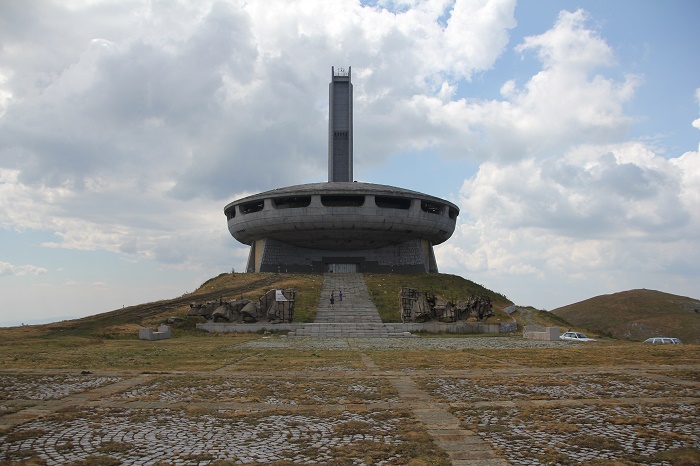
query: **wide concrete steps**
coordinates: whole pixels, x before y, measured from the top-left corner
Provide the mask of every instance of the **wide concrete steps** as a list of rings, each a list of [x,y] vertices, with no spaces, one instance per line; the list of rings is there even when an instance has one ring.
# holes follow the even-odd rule
[[[324,280],[315,322],[290,332],[288,336],[327,338],[371,338],[404,337],[412,335],[393,325],[383,323],[375,306],[371,299],[362,274],[356,273],[329,273],[324,275]],[[332,294],[335,302],[331,308],[330,299]],[[342,292],[342,301],[340,297]]]
[[[289,333],[290,337],[341,338],[390,338],[413,337],[410,333],[395,329],[390,325],[371,323],[312,323]]]
[[[375,306],[371,299],[362,274],[356,273],[329,273],[324,275],[324,280],[316,316],[315,323],[371,323],[382,324],[381,318]],[[334,303],[331,308],[330,295],[334,295]],[[342,292],[342,301],[339,297]]]
[[[335,309],[317,310],[317,315],[314,323],[367,323],[382,324],[381,319],[376,308],[363,308],[351,307],[345,302],[339,305],[336,297]]]

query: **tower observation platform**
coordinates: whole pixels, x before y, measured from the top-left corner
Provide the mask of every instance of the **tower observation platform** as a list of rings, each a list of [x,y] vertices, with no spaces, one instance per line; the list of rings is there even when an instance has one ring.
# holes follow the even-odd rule
[[[343,272],[414,273],[439,271],[432,247],[449,239],[455,228],[460,209],[451,202],[422,193],[396,187],[367,183],[353,182],[352,117],[352,95],[351,70],[333,69],[329,92],[328,182],[289,186],[245,197],[229,203],[224,209],[230,233],[237,241],[251,246],[246,268],[246,272],[302,272],[306,273]]]

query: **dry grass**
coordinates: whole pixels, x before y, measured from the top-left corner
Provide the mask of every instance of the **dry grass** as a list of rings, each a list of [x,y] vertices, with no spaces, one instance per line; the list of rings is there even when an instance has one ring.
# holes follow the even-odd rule
[[[696,370],[674,370],[670,371],[659,371],[658,373],[667,377],[696,382],[700,382],[700,371]]]
[[[471,350],[467,351],[498,361],[505,361],[525,367],[565,367],[588,366],[653,365],[675,365],[696,364],[700,357],[700,345],[680,345],[650,346],[637,343],[627,343],[623,342],[609,343],[600,342],[563,348],[549,349],[523,349],[515,351],[511,350],[489,349]]]
[[[700,462],[700,449],[694,448],[673,448],[653,455],[654,459],[660,461],[665,461],[675,466],[697,466]]]
[[[193,376],[172,376],[158,377],[145,384],[114,395],[113,399],[144,402],[189,403],[215,402],[220,403],[264,403],[281,405],[369,404],[373,403],[398,401],[398,395],[395,388],[386,380],[374,378],[300,378],[278,377],[255,377],[247,376],[243,378]]]
[[[5,442],[15,442],[24,440],[28,439],[32,439],[46,434],[50,432],[43,429],[29,429],[31,430],[16,431],[10,432],[5,438]]]
[[[91,337],[80,337],[28,338],[17,340],[0,342],[0,365],[7,369],[85,369],[89,370],[108,369],[161,371],[178,370],[213,370],[235,362],[255,352],[253,350],[237,349],[235,345],[260,337],[253,334],[227,334],[202,337],[188,337],[157,341],[100,339]]]
[[[275,274],[271,273],[253,274],[222,274],[217,277],[206,282],[196,291],[192,295],[192,299],[196,301],[199,294],[222,291],[222,297],[230,299],[248,299],[256,301],[270,289],[289,289],[293,288],[297,289],[294,322],[313,322],[315,318],[323,281],[322,275],[312,274]],[[261,277],[268,279],[259,285],[255,286],[259,281]],[[246,290],[236,293],[236,289]]]
[[[272,349],[262,350],[240,346],[241,343],[261,338],[255,334],[214,334],[202,336],[183,336],[167,340],[151,341],[65,336],[14,338],[0,339],[0,365],[6,369],[83,369],[87,370],[110,369],[147,371],[151,372],[181,370],[213,370],[231,365],[234,371],[255,371],[358,370],[364,368],[358,353],[353,351],[280,350]],[[435,369],[451,370],[501,368],[516,365],[524,367],[562,367],[640,365],[644,366],[665,365],[672,366],[694,364],[700,359],[700,345],[679,345],[651,346],[634,343],[614,342],[545,349],[471,349],[460,351],[444,350],[405,350],[399,358],[396,351],[368,351],[377,365],[386,370]],[[678,377],[697,380],[697,372],[679,372]],[[17,333],[7,332],[16,337]]]
[[[269,350],[244,360],[234,366],[230,370],[241,371],[311,371],[315,370],[336,371],[359,370],[365,368],[358,352],[352,351],[335,351],[301,350]]]
[[[466,351],[443,350],[432,350],[428,351],[416,350],[401,351],[399,358],[396,351],[377,351],[366,352],[382,370],[427,370],[431,369],[450,370],[484,369],[509,367],[506,363],[472,354]]]

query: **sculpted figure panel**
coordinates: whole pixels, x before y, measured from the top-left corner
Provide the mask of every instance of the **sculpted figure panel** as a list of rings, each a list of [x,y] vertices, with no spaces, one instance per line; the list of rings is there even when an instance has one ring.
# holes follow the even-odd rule
[[[208,301],[204,303],[191,303],[188,315],[205,317],[209,322],[252,323],[264,320],[270,323],[292,322],[294,309],[296,289],[289,290],[270,290],[260,297],[257,302],[246,299]]]
[[[481,322],[485,321],[494,314],[491,302],[489,297],[472,295],[465,300],[460,300],[453,302],[439,295],[426,291],[421,291],[407,287],[403,287],[399,294],[402,318],[402,322],[411,322],[422,323],[434,320],[448,323],[471,319]]]

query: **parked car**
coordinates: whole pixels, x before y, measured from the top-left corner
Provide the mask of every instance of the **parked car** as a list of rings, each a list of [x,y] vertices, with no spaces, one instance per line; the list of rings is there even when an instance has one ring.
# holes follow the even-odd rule
[[[584,333],[574,332],[569,331],[559,336],[560,340],[569,341],[591,342],[597,340],[587,337]]]
[[[682,343],[678,338],[658,337],[653,337],[644,341],[643,343],[648,344],[682,344]]]

